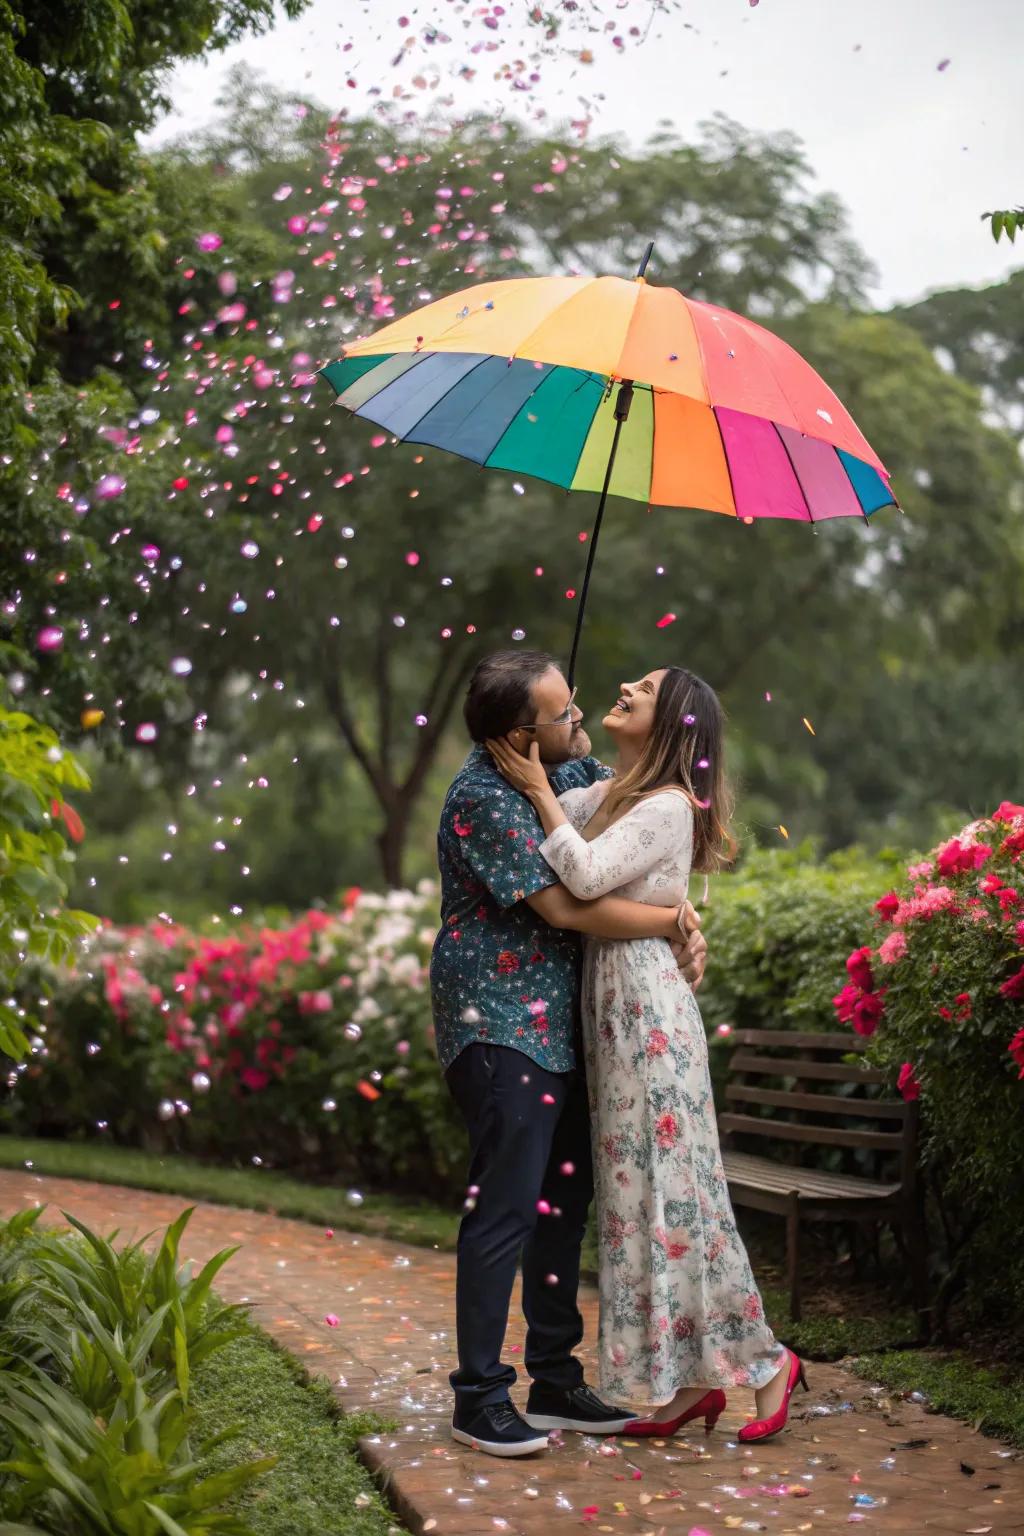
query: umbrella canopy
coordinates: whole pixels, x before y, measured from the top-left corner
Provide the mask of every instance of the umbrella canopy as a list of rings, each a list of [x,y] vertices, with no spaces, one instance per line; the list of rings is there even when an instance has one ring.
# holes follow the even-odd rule
[[[344,406],[407,442],[444,449],[484,466],[532,476],[572,490],[602,492],[617,426],[613,384],[629,380],[634,386],[605,492],[657,506],[700,508],[742,519],[780,518],[808,522],[843,516],[865,517],[895,502],[884,466],[837,397],[801,356],[774,334],[744,317],[640,280],[605,276],[528,278],[486,283],[427,305],[346,348],[342,358],[321,370]]]

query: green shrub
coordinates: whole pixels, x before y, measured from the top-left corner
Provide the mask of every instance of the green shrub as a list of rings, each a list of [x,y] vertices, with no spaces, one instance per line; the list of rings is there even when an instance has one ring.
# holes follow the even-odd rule
[[[102,929],[72,972],[58,978],[45,973],[24,978],[21,995],[29,1006],[49,987],[55,988],[43,1045],[20,1075],[4,1113],[10,1130],[54,1136],[109,1134],[119,1141],[156,1150],[187,1150],[209,1158],[287,1167],[350,1182],[454,1195],[464,1178],[465,1134],[442,1081],[433,1045],[427,967],[438,915],[433,889],[377,896],[352,892],[335,913],[311,911],[287,925],[206,936],[154,922],[143,929]]]
[[[238,1309],[210,1302],[209,1283],[233,1250],[214,1256],[198,1275],[178,1263],[178,1249],[190,1212],[186,1212],[168,1229],[151,1259],[136,1244],[116,1253],[110,1244],[70,1217],[72,1234],[37,1234],[35,1212],[12,1219],[0,1243],[0,1506],[6,1532],[41,1530],[65,1536],[201,1536],[212,1532],[248,1536],[248,1528],[222,1505],[273,1463],[263,1459],[214,1470],[208,1462],[215,1443],[194,1443],[190,1390],[193,1370],[239,1334]]]
[[[75,970],[57,979],[43,974],[22,984],[27,1006],[45,985],[55,987],[44,1045],[22,1074],[4,1115],[9,1129],[22,1134],[94,1136],[98,1129],[122,1143],[220,1160],[283,1167],[348,1183],[459,1199],[464,1177],[465,1135],[438,1070],[432,1035],[426,966],[437,920],[435,892],[428,886],[383,897],[351,892],[335,912],[312,911],[280,927],[247,928],[205,936],[160,922],[129,930],[105,926]],[[828,1028],[836,965],[858,934],[868,901],[891,876],[896,861],[849,851],[816,864],[809,848],[754,854],[739,874],[718,879],[704,917],[711,958],[701,1002],[713,1044],[712,1063],[718,1088],[730,1045],[718,1025]]]
[[[30,1047],[23,1026],[39,1022],[34,1014],[21,1012],[8,1000],[27,957],[36,957],[52,968],[69,958],[79,937],[93,929],[98,920],[83,912],[63,909],[74,854],[68,848],[61,827],[77,840],[82,832],[78,816],[63,798],[66,787],[88,789],[90,780],[71,754],[63,750],[55,733],[25,714],[0,708],[0,1051],[20,1060]]]
[[[942,1296],[969,1280],[973,1305],[1017,1322],[1024,1297],[1024,1256],[1019,1237],[1019,1218],[1013,1194],[1024,1180],[1024,943],[1024,808],[1004,802],[991,819],[975,822],[920,861],[885,896],[878,890],[873,929],[863,921],[848,959],[846,983],[833,999],[838,1018],[872,1040],[870,1057],[893,1075],[907,1098],[920,1098],[923,1128],[922,1153],[952,1263]]]

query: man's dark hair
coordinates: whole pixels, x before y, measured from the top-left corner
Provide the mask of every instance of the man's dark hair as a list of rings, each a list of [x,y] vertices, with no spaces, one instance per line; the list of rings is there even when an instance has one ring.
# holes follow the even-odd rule
[[[536,651],[500,651],[483,658],[475,669],[470,680],[464,704],[464,716],[470,736],[477,743],[504,736],[515,726],[532,722],[536,713],[532,700],[532,687],[550,668],[558,668],[558,663],[550,656]]]

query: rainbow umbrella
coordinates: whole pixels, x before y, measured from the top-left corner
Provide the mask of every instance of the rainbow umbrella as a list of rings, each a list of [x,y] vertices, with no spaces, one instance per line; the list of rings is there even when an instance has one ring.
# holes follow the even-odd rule
[[[649,246],[635,280],[611,276],[521,278],[485,283],[433,302],[344,349],[343,357],[321,369],[341,405],[406,442],[444,449],[483,466],[533,477],[573,490],[601,493],[579,603],[568,676],[572,685],[593,564],[607,497],[613,494],[655,507],[707,509],[749,523],[768,517],[812,523],[845,515],[867,518],[894,501],[886,469],[835,394],[800,355],[775,335],[745,317],[647,282],[644,273],[653,248]]]

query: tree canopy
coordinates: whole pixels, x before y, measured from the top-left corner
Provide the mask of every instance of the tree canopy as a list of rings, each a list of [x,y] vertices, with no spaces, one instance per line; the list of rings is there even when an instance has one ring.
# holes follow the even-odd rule
[[[162,228],[160,316],[72,365],[55,345],[31,395],[35,442],[25,493],[9,504],[7,664],[47,718],[134,762],[97,778],[99,815],[113,829],[126,775],[153,816],[162,803],[182,836],[223,855],[224,900],[288,889],[328,895],[340,877],[372,877],[374,844],[386,878],[428,869],[421,798],[459,753],[453,725],[467,669],[495,645],[531,644],[564,655],[594,500],[395,443],[335,410],[315,371],[346,339],[429,298],[487,277],[579,267],[630,271],[649,237],[656,240],[654,279],[758,316],[806,353],[848,405],[892,471],[904,508],[870,525],[747,526],[691,511],[613,505],[606,520],[580,672],[590,718],[623,675],[685,659],[724,692],[755,837],[779,837],[778,824],[832,843],[890,833],[923,838],[968,792],[999,797],[1019,747],[992,716],[974,722],[973,785],[959,748],[962,701],[997,699],[1022,621],[1021,463],[1012,438],[987,422],[968,348],[950,372],[919,315],[873,316],[864,306],[868,264],[849,237],[841,205],[810,189],[800,146],[787,137],[758,138],[725,118],[691,144],[665,134],[632,155],[597,140],[584,148],[481,118],[453,129],[376,117],[332,118],[238,74],[221,120],[205,133],[145,161]],[[272,790],[302,812],[281,819],[240,808]],[[122,308],[136,311],[135,289],[122,283]],[[927,724],[917,722],[917,700],[933,702]]]

